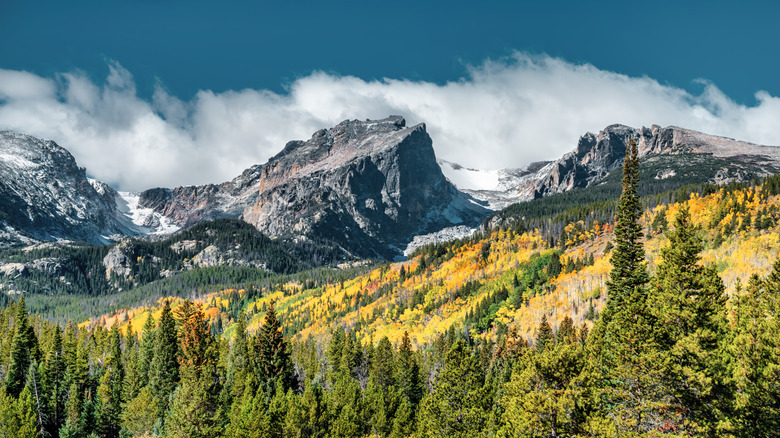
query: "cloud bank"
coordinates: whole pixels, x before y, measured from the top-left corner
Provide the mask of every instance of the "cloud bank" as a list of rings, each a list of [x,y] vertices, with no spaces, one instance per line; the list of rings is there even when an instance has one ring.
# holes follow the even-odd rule
[[[780,117],[780,99],[759,90],[754,107],[737,104],[712,84],[703,81],[703,91],[698,96],[646,77],[631,77],[550,57],[517,53],[512,57],[471,67],[466,78],[444,84],[392,79],[368,82],[359,78],[315,72],[288,85],[286,93],[250,89],[217,93],[201,90],[191,101],[183,101],[168,93],[159,83],[150,101],[138,96],[132,74],[116,62],[109,62],[109,73],[104,83],[97,83],[82,72],[67,72],[48,79],[25,71],[0,70],[0,127],[54,140],[71,152],[90,175],[123,190],[142,190],[157,186],[168,187],[226,181],[279,152],[289,140],[309,138],[313,132],[347,119],[383,118],[391,114],[404,115],[408,124],[426,122],[438,157],[470,167],[487,169],[522,167],[534,161],[554,159],[573,149],[579,136],[617,122],[631,126],[675,125],[761,144],[780,145],[780,131],[775,126]]]

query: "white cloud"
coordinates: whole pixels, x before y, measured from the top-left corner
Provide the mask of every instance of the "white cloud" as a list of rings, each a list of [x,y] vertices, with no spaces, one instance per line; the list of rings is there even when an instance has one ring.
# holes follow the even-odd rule
[[[278,94],[263,89],[221,92],[201,91],[190,101],[181,101],[158,84],[150,102],[138,97],[132,74],[115,62],[110,62],[107,81],[99,85],[80,72],[68,72],[51,79],[20,71],[0,70],[0,129],[11,129],[54,140],[71,151],[92,176],[125,190],[141,190],[151,187],[228,181],[251,165],[262,163],[282,149],[288,140],[308,138],[317,129],[329,127],[345,119],[383,118],[393,113],[406,116],[408,124],[426,122],[438,156],[476,168],[522,167],[533,161],[557,158],[575,147],[578,137],[588,131],[595,132],[614,122],[632,126],[675,125],[763,144],[780,145],[780,132],[774,127],[780,116],[780,99],[759,90],[755,106],[739,105],[706,80],[702,93],[697,96],[646,77],[631,77],[546,56],[532,56],[518,52],[514,57],[471,67],[467,78],[441,85],[393,79],[374,81],[315,72],[288,85],[288,93]]]

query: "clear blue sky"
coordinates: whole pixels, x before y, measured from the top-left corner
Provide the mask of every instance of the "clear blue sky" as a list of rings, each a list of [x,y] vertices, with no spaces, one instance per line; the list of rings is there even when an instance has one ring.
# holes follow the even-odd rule
[[[248,88],[283,91],[284,85],[315,70],[370,79],[389,77],[444,83],[466,76],[465,65],[508,55],[516,50],[559,57],[575,63],[590,63],[603,70],[650,78],[697,93],[701,88],[696,78],[708,79],[735,101],[752,106],[754,91],[765,90],[780,96],[780,57],[778,53],[780,8],[776,2],[696,1],[692,2],[510,1],[427,2],[423,1],[282,1],[112,0],[86,1],[0,0],[0,68],[29,71],[45,77],[78,69],[101,82],[108,72],[106,60],[116,60],[135,76],[140,96],[149,96],[158,77],[172,94],[187,100],[202,88],[220,92]]]

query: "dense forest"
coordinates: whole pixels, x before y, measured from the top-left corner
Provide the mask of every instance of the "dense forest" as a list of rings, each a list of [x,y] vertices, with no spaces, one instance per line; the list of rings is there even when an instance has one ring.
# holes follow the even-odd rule
[[[344,273],[341,278],[291,276],[253,289],[229,292],[204,300],[164,300],[155,312],[146,309],[140,330],[128,315],[90,324],[58,323],[27,311],[25,296],[12,300],[0,313],[0,436],[107,437],[158,436],[170,437],[541,436],[780,436],[780,259],[764,275],[750,274],[732,280],[734,272],[704,260],[704,252],[734,248],[738,240],[776,238],[776,211],[768,201],[780,188],[776,177],[757,187],[719,188],[715,198],[695,196],[677,205],[649,207],[641,201],[639,164],[635,144],[626,158],[612,223],[569,222],[554,236],[558,245],[549,247],[547,237],[507,230],[452,243],[421,248],[408,263],[374,268],[368,273]],[[540,310],[541,302],[563,284],[608,266],[603,291],[580,303],[588,312],[572,305]],[[223,326],[211,309],[229,313],[230,327]],[[530,333],[518,315],[536,314]],[[433,315],[434,319],[410,323],[416,312]],[[595,249],[595,242],[608,236],[608,248]],[[448,288],[437,272],[457,280]],[[513,265],[499,257],[505,253],[515,259]]]

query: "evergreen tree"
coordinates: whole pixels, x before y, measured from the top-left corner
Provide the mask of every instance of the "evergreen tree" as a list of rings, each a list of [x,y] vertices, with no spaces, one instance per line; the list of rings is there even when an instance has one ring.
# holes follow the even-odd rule
[[[552,279],[558,276],[561,272],[562,268],[560,260],[560,256],[557,252],[553,252],[550,257],[550,261],[546,268],[546,271],[548,278]]]
[[[141,388],[149,384],[149,380],[150,368],[154,357],[155,349],[156,330],[155,329],[155,320],[151,313],[146,320],[142,329],[138,360],[138,387]]]
[[[100,384],[97,391],[100,398],[101,409],[100,412],[100,428],[102,437],[119,437],[121,408],[123,401],[122,392],[124,380],[124,370],[121,355],[121,339],[117,325],[113,325],[110,332],[109,339],[109,347],[108,356],[105,362],[103,375],[100,378]]]
[[[332,437],[346,437],[363,436],[365,433],[365,419],[360,415],[364,412],[362,395],[359,384],[351,377],[344,373],[340,373],[333,384],[333,390],[328,392],[325,397],[326,401],[326,410],[330,422],[328,435]]]
[[[145,385],[141,385],[141,376],[142,372],[139,367],[139,359],[140,353],[137,339],[132,327],[132,324],[128,324],[128,328],[125,338],[125,347],[123,356],[124,360],[123,366],[125,371],[123,394],[124,400],[130,400],[134,399]]]
[[[613,318],[618,318],[618,315],[635,296],[642,298],[646,295],[643,290],[649,279],[647,271],[644,250],[641,241],[643,235],[640,220],[642,212],[640,200],[637,191],[639,180],[639,163],[636,142],[633,138],[626,153],[623,168],[622,194],[619,201],[616,223],[614,229],[614,250],[611,257],[612,269],[607,283],[608,291],[608,304],[603,316],[608,323]]]
[[[78,383],[74,382],[69,386],[68,397],[65,407],[65,424],[60,430],[60,435],[74,436],[80,436],[81,428],[81,413],[83,405],[83,391]]]
[[[411,343],[408,333],[405,331],[399,346],[395,372],[397,385],[400,393],[412,407],[416,407],[419,402],[423,397],[425,389],[422,381],[419,364],[415,358],[412,350]]]
[[[745,437],[754,436],[777,436],[780,431],[780,341],[777,336],[780,331],[780,271],[780,259],[775,262],[772,272],[764,281],[754,274],[748,283],[745,293],[737,297],[733,306],[734,320],[733,339],[729,348],[732,361],[730,373],[731,386],[735,392],[733,417],[731,424],[737,436]]]
[[[695,434],[714,434],[717,423],[722,419],[725,400],[730,398],[724,388],[725,365],[722,360],[727,327],[725,288],[714,267],[705,267],[700,265],[700,255],[702,244],[691,222],[688,207],[682,206],[676,215],[673,231],[668,234],[669,242],[661,251],[661,262],[653,282],[654,295],[651,304],[651,311],[658,322],[655,332],[655,347],[658,351],[653,362],[663,370],[658,376],[665,387],[662,394],[673,405],[677,405],[675,411],[684,413],[677,422],[676,430],[689,430]]]
[[[271,427],[270,418],[268,414],[268,408],[264,402],[265,398],[263,394],[254,395],[251,393],[245,393],[234,405],[234,412],[231,413],[231,420],[226,430],[225,434],[227,438],[258,438],[271,436],[273,432],[281,432],[281,430],[273,431]]]
[[[242,310],[237,318],[235,326],[235,333],[232,346],[228,360],[227,373],[228,385],[230,386],[231,396],[238,399],[244,396],[245,392],[254,393],[256,384],[253,366],[249,349],[249,341],[246,330],[246,313]]]
[[[21,296],[17,306],[16,316],[14,322],[14,335],[12,340],[10,361],[6,378],[6,390],[8,395],[17,398],[27,383],[27,372],[31,362],[31,358],[33,351],[37,346],[37,339],[33,330],[29,323],[23,295]]]
[[[588,338],[589,360],[582,377],[582,384],[596,390],[591,395],[595,397],[591,402],[596,409],[589,420],[600,428],[598,433],[608,433],[602,427],[617,433],[641,434],[656,428],[658,413],[663,411],[665,405],[659,405],[659,378],[657,365],[652,362],[649,354],[654,351],[652,337],[654,321],[648,305],[648,276],[642,242],[641,215],[641,206],[637,190],[639,174],[639,163],[636,142],[632,138],[624,160],[622,188],[614,231],[614,249],[611,256],[612,268],[607,284],[608,294],[606,306]]]
[[[121,418],[123,428],[133,436],[147,436],[151,434],[157,421],[158,412],[159,408],[148,386],[142,388],[137,396],[129,401],[124,407]]]
[[[176,324],[172,314],[170,301],[166,300],[162,310],[155,338],[154,356],[150,367],[149,378],[149,386],[160,409],[159,417],[162,417],[163,412],[167,409],[169,396],[175,388],[179,380],[179,368],[177,358],[179,350],[176,329]]]
[[[557,344],[568,343],[574,343],[577,339],[577,335],[572,318],[570,316],[566,315],[562,321],[555,336],[556,342]]]
[[[566,341],[554,345],[550,344],[542,351],[538,353],[531,352],[522,356],[517,367],[505,389],[501,404],[504,408],[500,436],[574,436],[581,432],[582,414],[582,390],[575,381],[582,370],[585,360],[582,346],[578,343]]]
[[[394,373],[395,367],[392,346],[388,338],[385,335],[378,343],[373,356],[372,365],[372,373],[375,379],[376,384],[384,388],[394,386],[395,382]]]
[[[49,402],[50,411],[49,420],[49,432],[53,435],[57,435],[59,429],[64,422],[65,412],[64,413],[66,392],[65,375],[66,367],[63,352],[62,338],[61,331],[59,326],[55,326],[53,340],[51,348],[47,356],[45,368],[45,378],[46,384],[43,391],[46,395]]]
[[[544,351],[547,347],[551,347],[555,341],[555,337],[552,328],[547,319],[546,314],[543,314],[537,332],[535,342],[535,346],[536,350],[540,353]]]
[[[486,426],[492,402],[486,395],[484,386],[484,375],[480,366],[479,362],[462,339],[457,339],[447,354],[444,369],[435,381],[433,391],[422,403],[420,426],[421,436],[476,437]]]
[[[276,383],[281,384],[284,391],[296,386],[294,371],[287,343],[283,336],[280,323],[276,317],[273,301],[265,316],[263,324],[258,332],[255,345],[256,363],[256,372],[261,386],[269,395],[274,393]]]
[[[18,400],[14,401],[15,421],[13,425],[14,433],[12,436],[15,438],[37,438],[43,430],[39,422],[38,408],[29,385],[26,385],[20,394]]]
[[[180,339],[181,344],[179,361],[181,366],[181,383],[174,394],[165,426],[168,436],[182,438],[211,437],[219,435],[221,428],[217,405],[219,390],[217,382],[215,342],[201,309],[201,305],[187,300],[180,307],[178,313],[181,322]]]

